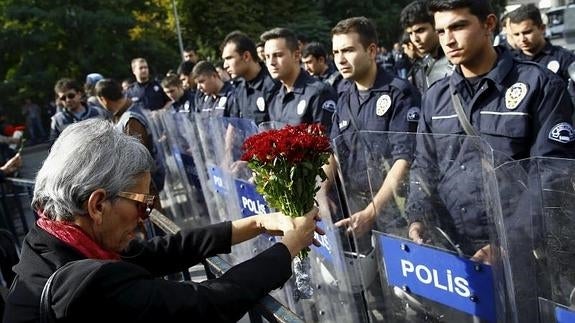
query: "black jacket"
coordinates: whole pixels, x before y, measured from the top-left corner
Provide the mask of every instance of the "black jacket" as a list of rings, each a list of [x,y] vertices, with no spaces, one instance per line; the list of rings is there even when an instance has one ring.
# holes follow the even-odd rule
[[[279,243],[253,258],[231,269],[218,279],[197,283],[184,283],[165,280],[159,277],[190,267],[206,257],[230,251],[231,237],[231,222],[226,222],[196,229],[184,230],[178,234],[154,239],[146,242],[133,243],[120,261],[84,261],[73,264],[56,276],[52,286],[52,309],[59,322],[104,322],[108,320],[123,322],[220,322],[237,321],[261,298],[272,290],[281,286],[291,275],[291,258],[287,247]],[[35,225],[24,240],[20,264],[14,267],[18,276],[7,301],[3,322],[38,322],[40,296],[45,282],[54,271],[68,262],[85,258],[73,249]]]

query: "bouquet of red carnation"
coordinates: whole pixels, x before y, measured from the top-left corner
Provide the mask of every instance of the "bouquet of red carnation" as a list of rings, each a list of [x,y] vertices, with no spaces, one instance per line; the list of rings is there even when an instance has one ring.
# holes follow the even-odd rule
[[[247,161],[250,169],[254,172],[255,185],[257,190],[266,200],[270,206],[291,217],[301,216],[313,208],[315,195],[320,188],[317,181],[318,175],[322,182],[327,177],[321,166],[327,164],[331,151],[330,143],[323,126],[318,124],[303,124],[296,126],[286,126],[281,129],[273,129],[248,137],[242,147],[244,151],[242,160]],[[294,272],[296,276],[297,293],[296,298],[310,298],[312,293],[309,281],[309,260],[306,250],[301,252],[294,262]]]

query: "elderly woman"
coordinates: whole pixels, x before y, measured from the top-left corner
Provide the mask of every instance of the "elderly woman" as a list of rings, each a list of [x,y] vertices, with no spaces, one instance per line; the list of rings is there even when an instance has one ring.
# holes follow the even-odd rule
[[[44,313],[61,322],[103,322],[110,320],[120,322],[208,322],[237,320],[263,296],[284,284],[291,274],[291,260],[300,251],[312,243],[314,231],[321,231],[316,228],[317,210],[293,220],[280,214],[251,217],[189,230],[148,241],[136,239],[138,229],[149,214],[154,197],[149,195],[150,173],[154,163],[146,148],[137,139],[117,131],[111,123],[93,118],[70,126],[58,138],[37,176],[33,205],[40,218],[24,239],[20,263],[14,268],[17,276],[7,301],[4,322],[40,322],[41,296],[52,295]],[[230,252],[231,245],[250,239],[264,232],[283,235],[282,241],[244,263],[237,265],[219,278],[201,283],[182,283],[158,279],[167,274],[181,271],[212,255]],[[51,289],[44,289],[49,278]]]

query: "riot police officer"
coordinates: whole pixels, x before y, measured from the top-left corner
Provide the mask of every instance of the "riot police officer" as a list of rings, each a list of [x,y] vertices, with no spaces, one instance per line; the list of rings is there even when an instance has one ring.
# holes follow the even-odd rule
[[[574,153],[575,132],[571,124],[572,107],[563,81],[551,72],[537,64],[516,60],[506,48],[491,46],[491,39],[497,20],[487,0],[434,0],[429,5],[435,19],[435,26],[442,47],[450,61],[457,66],[453,74],[437,82],[428,90],[423,102],[418,132],[434,134],[477,135],[491,146],[496,155],[517,160],[533,156],[560,157],[572,157]],[[466,253],[481,261],[489,260],[487,216],[481,202],[480,186],[482,182],[480,161],[477,156],[458,152],[463,142],[456,136],[423,136],[418,139],[416,156],[411,172],[412,182],[407,212],[412,223],[409,230],[410,237],[418,242],[424,239],[424,219],[437,219]],[[430,163],[440,166],[437,172],[430,171]]]
[[[269,121],[268,109],[274,96],[280,87],[280,83],[272,78],[265,67],[258,57],[255,44],[248,36],[243,33],[238,31],[234,31],[226,36],[221,47],[222,53],[223,65],[227,72],[234,78],[235,90],[235,99],[231,108],[230,116],[251,119],[258,124],[264,121]]]
[[[261,40],[265,42],[265,48],[266,64],[272,77],[282,82],[282,86],[270,107],[270,120],[290,124],[312,123],[320,122],[329,129],[331,125],[331,119],[335,106],[336,95],[334,90],[328,85],[310,76],[300,66],[300,60],[301,56],[296,35],[290,30],[283,28],[275,28],[265,32],[261,36]]]
[[[436,33],[434,27],[434,21],[433,16],[428,12],[427,1],[421,0],[417,0],[405,6],[400,15],[400,23],[405,32],[409,35],[411,41],[417,49],[421,58],[415,61],[412,68],[412,82],[419,90],[423,95],[433,83],[452,73],[453,68],[442,50]]]

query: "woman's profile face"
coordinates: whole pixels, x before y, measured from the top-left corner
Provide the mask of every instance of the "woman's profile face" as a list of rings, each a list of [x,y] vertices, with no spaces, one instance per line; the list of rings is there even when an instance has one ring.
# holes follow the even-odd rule
[[[140,225],[142,221],[142,207],[141,203],[127,198],[118,197],[111,201],[111,206],[102,218],[102,223],[99,229],[100,233],[100,237],[99,242],[104,249],[118,253],[124,250],[128,245],[138,234]],[[149,194],[149,190],[151,179],[150,172],[145,172],[137,177],[136,184],[125,191],[127,192]]]

